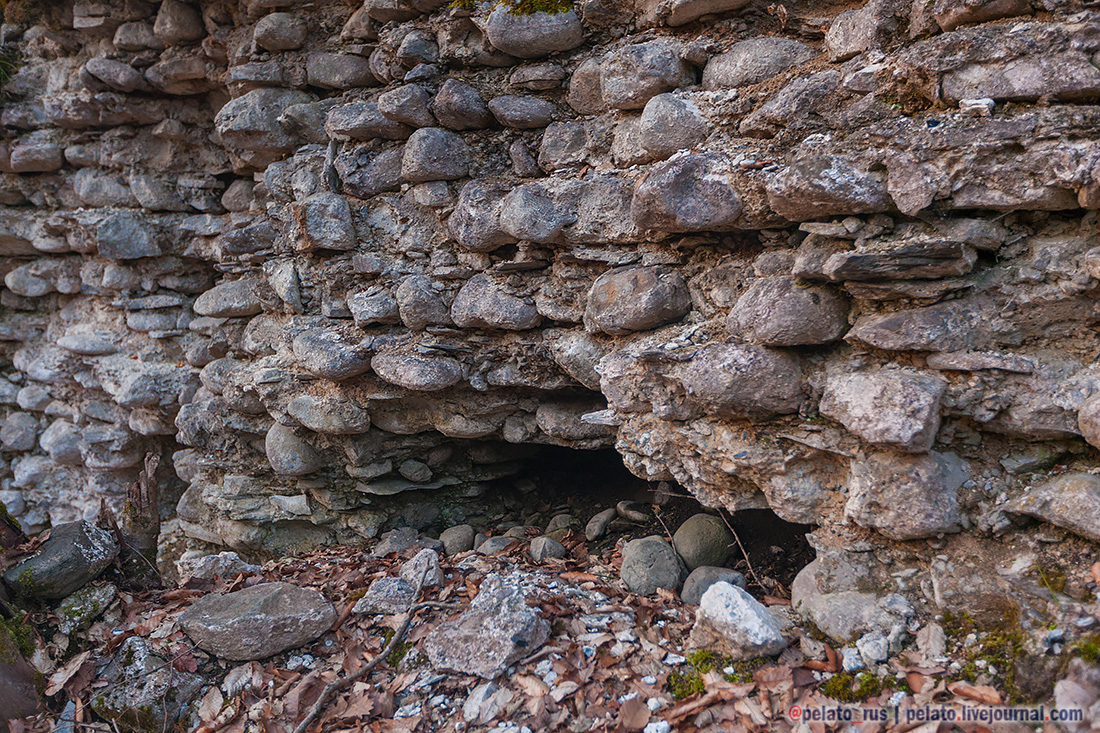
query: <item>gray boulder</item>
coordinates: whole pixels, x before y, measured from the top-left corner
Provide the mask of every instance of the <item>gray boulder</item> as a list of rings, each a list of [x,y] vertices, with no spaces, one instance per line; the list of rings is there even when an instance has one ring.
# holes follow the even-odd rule
[[[811,75],[795,78],[771,97],[766,103],[742,120],[738,130],[743,136],[767,139],[775,136],[783,128],[789,127],[799,120],[826,113],[834,102],[837,90],[842,80],[840,73],[831,68]]]
[[[837,644],[850,643],[864,633],[877,630],[888,632],[897,624],[903,624],[915,613],[905,598],[895,593],[880,596],[859,588],[867,582],[867,569],[851,563],[840,553],[830,552],[823,558],[816,559],[800,571],[791,585],[792,609],[802,617],[810,620]]]
[[[604,537],[611,522],[617,518],[618,514],[617,509],[613,507],[602,511],[593,516],[585,526],[585,536],[588,541],[596,541]]]
[[[334,107],[328,111],[325,121],[325,130],[330,136],[358,140],[371,140],[377,138],[392,140],[404,140],[412,134],[414,128],[382,114],[377,104],[369,103],[353,103]]]
[[[231,581],[241,574],[254,574],[262,570],[260,566],[245,562],[234,552],[227,551],[222,553],[204,555],[197,557],[184,557],[176,562],[176,568],[179,575],[181,585],[192,579],[207,581],[211,581],[218,577]]]
[[[391,120],[415,128],[436,126],[436,121],[430,109],[431,97],[424,88],[416,84],[407,84],[383,93],[377,99],[377,107],[380,113]]]
[[[733,229],[743,210],[741,199],[730,172],[730,160],[722,153],[697,153],[683,156],[654,166],[636,187],[631,205],[631,215],[638,228],[669,232],[719,231]]]
[[[286,476],[303,476],[318,470],[324,465],[324,461],[314,448],[299,437],[290,427],[275,423],[269,430],[265,439],[265,450],[269,463],[276,474]]]
[[[128,64],[120,61],[99,57],[88,59],[83,68],[86,72],[116,91],[124,93],[130,93],[145,87],[144,78],[141,73]]]
[[[647,24],[666,24],[674,27],[684,25],[694,21],[705,15],[725,13],[742,8],[749,4],[749,0],[643,0],[637,4],[638,12]]]
[[[372,155],[367,151],[354,156],[341,156],[337,158],[335,166],[345,194],[359,198],[366,199],[385,192],[398,190],[403,182],[402,169],[404,146],[395,146]]]
[[[796,357],[782,351],[752,345],[714,344],[698,350],[693,358],[679,369],[677,376],[690,398],[707,413],[742,418],[761,418],[776,414],[786,414],[797,412],[805,398],[802,382],[801,368]]]
[[[1100,395],[1096,395],[1081,403],[1078,409],[1078,427],[1083,438],[1094,447],[1100,448]]]
[[[300,91],[275,88],[262,88],[250,91],[228,102],[220,109],[215,117],[216,130],[227,145],[243,150],[269,152],[289,151],[298,141],[277,121],[285,109],[293,105],[312,102],[315,97]]]
[[[681,599],[685,605],[699,605],[703,594],[713,585],[719,582],[725,582],[743,589],[746,587],[746,581],[743,575],[739,572],[730,568],[713,566],[700,566],[691,571],[684,583],[681,593]]]
[[[521,541],[513,537],[505,535],[501,536],[488,537],[483,541],[475,543],[477,553],[483,555],[494,555],[503,551]]]
[[[257,278],[245,278],[228,282],[224,282],[201,294],[194,302],[193,309],[198,315],[219,318],[246,317],[258,314],[263,309],[256,289],[264,282]]]
[[[762,605],[741,588],[720,580],[710,587],[702,596],[690,638],[691,647],[710,649],[726,654],[737,660],[751,659],[779,654],[787,645],[776,618]]]
[[[473,549],[475,532],[474,528],[470,525],[464,524],[451,527],[443,531],[440,535],[439,539],[444,545],[444,550],[447,555],[453,555]]]
[[[452,305],[451,317],[455,324],[464,328],[495,328],[507,330],[526,330],[536,327],[541,321],[541,317],[534,305],[505,291],[484,274],[478,274],[466,282],[459,291]]]
[[[399,571],[400,577],[414,587],[420,586],[425,588],[440,585],[444,578],[439,555],[433,548],[423,548],[414,557],[402,564]]]
[[[306,330],[295,337],[292,343],[292,351],[298,362],[303,368],[316,376],[336,380],[347,379],[366,372],[370,366],[371,351],[354,343],[353,339],[330,330]]]
[[[322,192],[313,194],[301,202],[294,205],[302,235],[296,243],[297,247],[302,251],[323,250],[333,250],[344,251],[354,249],[359,242],[352,221],[350,207],[347,200],[341,195],[330,192]]]
[[[504,126],[519,129],[531,129],[544,127],[552,122],[557,112],[557,107],[551,102],[537,97],[517,95],[503,95],[494,98],[488,103],[488,107],[498,122]]]
[[[548,125],[543,134],[539,149],[538,164],[543,170],[550,172],[561,169],[579,168],[586,161],[588,152],[588,139],[584,123],[576,121],[556,122]]]
[[[852,462],[848,484],[849,499],[845,507],[845,516],[859,525],[876,530],[890,539],[905,540],[933,537],[942,533],[958,532],[961,528],[958,501],[958,491],[969,477],[968,463],[953,454],[932,452],[918,455],[888,452],[878,452]]]
[[[459,136],[442,128],[421,128],[413,133],[405,147],[402,162],[402,175],[409,183],[421,183],[429,181],[450,180],[466,177],[469,173],[470,161],[470,150],[468,144]]]
[[[223,595],[209,594],[198,600],[179,617],[180,626],[199,647],[221,658],[236,661],[263,659],[310,642],[329,630],[336,619],[336,613],[331,603],[316,591],[281,582],[261,584]]]
[[[553,14],[545,12],[523,13],[513,12],[509,6],[501,5],[490,14],[486,22],[485,31],[491,45],[507,54],[520,58],[537,58],[557,52],[569,50],[578,46],[583,42],[583,24],[573,9]]]
[[[998,62],[968,64],[945,74],[943,78],[943,96],[954,103],[964,99],[990,98],[996,101],[1034,101],[1044,97],[1060,101],[1079,101],[1094,100],[1100,97],[1100,72],[1083,52],[1073,51],[1040,53]]]
[[[691,150],[706,140],[708,133],[708,126],[698,106],[692,101],[680,98],[670,93],[656,95],[647,102],[640,117],[638,139],[641,146],[656,159],[666,159],[681,150]]]
[[[478,91],[471,86],[453,79],[448,79],[437,93],[431,104],[431,110],[441,126],[455,130],[469,130],[486,128],[492,124],[493,116]]]
[[[441,390],[453,386],[461,381],[463,376],[461,364],[453,359],[395,354],[377,354],[371,360],[371,367],[378,376],[385,381],[411,390],[429,392]]]
[[[351,610],[354,615],[368,615],[381,614],[390,615],[406,613],[416,600],[416,588],[403,578],[386,577],[378,579],[372,582],[365,593]]]
[[[169,729],[176,726],[183,713],[199,697],[205,682],[199,675],[176,670],[170,661],[152,653],[148,642],[139,637],[131,637],[122,642],[112,659],[101,673],[111,684],[96,690],[91,697],[91,707],[101,717],[110,722],[115,729],[129,733],[144,733],[154,724]]]
[[[4,582],[19,596],[49,600],[63,598],[78,590],[102,573],[116,559],[120,548],[114,535],[85,521],[57,525],[51,530],[50,535],[36,554],[20,562],[3,574]]]
[[[603,104],[616,109],[641,109],[654,96],[686,85],[692,81],[690,69],[680,56],[678,49],[668,42],[661,39],[623,47],[601,60],[600,83]]]
[[[319,395],[304,394],[293,398],[286,406],[287,413],[309,430],[319,433],[334,435],[354,435],[366,433],[370,429],[371,422],[368,410],[340,393],[323,393]]]
[[[1033,11],[1029,0],[936,0],[931,9],[932,16],[943,31],[951,31],[962,25],[986,22],[1003,18],[1029,14]]]
[[[349,294],[346,299],[347,307],[351,313],[356,325],[363,327],[378,324],[390,324],[400,322],[399,310],[396,299],[385,290],[373,290]]]
[[[549,537],[544,536],[542,537],[537,537],[531,542],[530,549],[530,555],[535,562],[541,562],[545,559],[552,558],[562,558],[566,556],[567,552],[566,548],[559,542]]]
[[[291,13],[281,12],[274,12],[260,19],[255,26],[253,33],[253,38],[258,45],[268,51],[277,52],[298,49],[303,45],[306,39],[308,30],[306,24],[302,19]]]
[[[702,78],[703,88],[710,89],[735,88],[760,83],[775,76],[791,67],[804,63],[818,55],[815,50],[799,42],[790,39],[775,37],[761,37],[738,42],[726,52],[711,58],[704,69]]]
[[[155,37],[166,45],[173,46],[198,41],[206,35],[202,20],[198,12],[194,7],[178,0],[165,0],[161,5],[154,20],[153,31]]]
[[[159,242],[159,235],[150,222],[133,214],[125,213],[113,213],[104,218],[95,229],[98,253],[102,256],[113,259],[128,260],[159,256],[162,252]]]
[[[1004,506],[1005,512],[1029,516],[1068,530],[1095,542],[1100,541],[1100,477],[1085,473],[1073,473],[1057,477],[1033,488]]]
[[[448,221],[448,227],[460,246],[472,252],[490,252],[502,246],[517,242],[516,238],[502,228],[500,220],[503,199],[512,187],[506,183],[487,179],[476,179],[466,184],[461,190],[453,212]]]
[[[653,595],[659,587],[675,591],[680,587],[682,576],[682,568],[676,553],[664,538],[654,535],[644,538],[633,540],[626,544],[622,554],[623,560],[620,571],[621,578],[631,592],[641,595]]]
[[[442,299],[432,288],[430,279],[421,275],[411,275],[403,280],[395,292],[401,321],[410,329],[420,331],[432,325],[447,325],[451,323],[449,311]]]
[[[825,49],[831,61],[842,61],[864,52],[883,48],[895,41],[908,19],[912,6],[907,0],[871,0],[861,7],[843,12],[831,21],[825,35]]]
[[[323,89],[340,90],[376,86],[380,83],[373,73],[368,58],[350,54],[328,53],[313,53],[306,58],[306,75],[309,84]]]
[[[691,308],[691,300],[686,283],[676,271],[659,267],[630,267],[611,270],[597,278],[589,291],[584,318],[586,327],[591,331],[600,331],[612,335],[622,335],[630,332],[648,330],[681,319]]]
[[[722,566],[731,555],[731,546],[734,541],[732,534],[720,517],[700,512],[686,520],[677,530],[673,537],[673,545],[677,553],[688,569],[692,570],[704,566]]]
[[[550,623],[525,602],[532,592],[519,574],[504,576],[492,574],[486,578],[468,609],[456,618],[439,625],[425,637],[423,649],[436,670],[476,675],[485,679],[493,679],[501,675],[510,664],[537,651],[548,640]]]
[[[926,452],[931,448],[940,424],[940,404],[948,383],[934,373],[898,369],[885,369],[874,372],[831,375],[826,383],[819,407],[821,414],[838,420],[849,430],[868,442],[914,453]]]
[[[863,170],[845,157],[832,155],[803,155],[767,180],[768,204],[780,215],[792,221],[800,221],[839,214],[848,215],[886,211],[892,203],[887,188],[885,175],[876,171]]]
[[[35,446],[39,424],[37,419],[31,414],[24,412],[14,412],[7,417],[0,428],[0,442],[7,451],[32,451]]]
[[[831,286],[800,284],[794,277],[782,276],[757,280],[738,300],[729,314],[728,323],[730,330],[748,342],[776,346],[808,345],[829,343],[840,338],[847,329],[848,304],[846,299]]]
[[[62,633],[67,635],[88,628],[97,617],[105,611],[118,595],[117,587],[109,583],[86,586],[63,599],[57,608],[58,624],[58,630]]]

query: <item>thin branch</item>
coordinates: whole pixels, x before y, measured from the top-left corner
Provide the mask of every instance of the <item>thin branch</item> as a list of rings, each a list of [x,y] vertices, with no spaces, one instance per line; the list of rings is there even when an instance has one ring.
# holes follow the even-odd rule
[[[418,611],[436,606],[433,602],[416,603],[410,608],[403,623],[381,650],[368,664],[352,673],[334,681],[324,688],[321,694],[302,721],[296,727],[293,733],[304,733],[321,712],[328,700],[331,696],[348,688],[371,672],[381,661],[389,657],[393,651],[401,641],[408,630],[415,615]],[[425,567],[418,582],[415,595],[419,596],[429,568]]]
[[[765,587],[760,578],[755,571],[748,554],[737,533],[728,520],[723,512],[719,511],[719,515],[733,536],[737,544],[741,551],[750,574],[759,587]]]

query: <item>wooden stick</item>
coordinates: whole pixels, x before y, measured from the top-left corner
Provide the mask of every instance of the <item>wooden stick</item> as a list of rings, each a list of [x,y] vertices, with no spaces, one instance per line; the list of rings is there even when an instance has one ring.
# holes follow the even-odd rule
[[[435,605],[431,603],[418,603],[411,606],[403,623],[382,649],[367,665],[344,677],[336,680],[326,686],[317,700],[303,719],[294,729],[294,733],[304,733],[320,713],[331,696],[346,689],[372,671],[382,660],[387,658],[401,641],[408,630],[413,618],[417,612]],[[428,571],[426,566],[417,585],[415,596],[419,595]]]

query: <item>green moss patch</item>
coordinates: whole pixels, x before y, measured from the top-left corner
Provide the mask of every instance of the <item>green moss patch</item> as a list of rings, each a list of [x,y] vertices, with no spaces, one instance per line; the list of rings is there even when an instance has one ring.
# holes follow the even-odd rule
[[[883,680],[870,673],[862,673],[857,676],[845,672],[834,675],[821,686],[821,693],[839,702],[846,703],[854,703],[861,702],[881,694],[885,687]]]

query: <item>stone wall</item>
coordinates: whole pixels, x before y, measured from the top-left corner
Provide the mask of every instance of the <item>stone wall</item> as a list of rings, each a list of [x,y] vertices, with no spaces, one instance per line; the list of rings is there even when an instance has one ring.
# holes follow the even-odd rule
[[[909,599],[951,606],[950,580],[966,575],[957,562],[1035,517],[1100,542],[1100,481],[1089,475],[1100,442],[1099,231],[1100,15],[1063,2],[872,0],[862,7],[749,3],[739,0],[590,0],[553,15],[485,3],[396,0],[349,2],[76,0],[35,18],[39,3],[8,1],[29,22],[2,28],[19,66],[3,88],[0,197],[3,501],[30,531],[97,512],[101,499],[116,505],[147,450],[162,450],[176,474],[163,480],[190,539],[264,553],[373,536],[398,522],[437,528],[472,511],[491,481],[515,474],[536,445],[617,449],[632,472],[651,480],[675,480],[712,507],[769,507],[786,520],[814,525],[820,559],[802,579],[802,596],[900,586],[881,573],[920,573]],[[1047,484],[1047,470],[1058,464],[1075,472]]]

